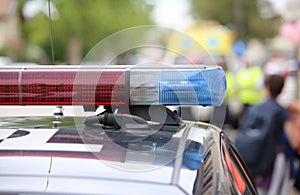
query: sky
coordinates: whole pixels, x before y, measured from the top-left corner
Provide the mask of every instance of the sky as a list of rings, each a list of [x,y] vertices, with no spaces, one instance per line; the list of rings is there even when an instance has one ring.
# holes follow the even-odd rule
[[[23,13],[25,17],[29,18],[34,16],[40,12],[42,12],[47,15],[48,15],[49,8],[48,5],[48,1],[44,0],[30,0],[32,1],[27,1],[23,9]],[[50,1],[51,7],[51,12],[52,18],[58,17],[58,13],[55,7]]]
[[[149,2],[153,2],[155,6],[153,13],[153,17],[156,23],[163,26],[179,29],[181,29],[187,26],[193,22],[192,18],[189,14],[189,5],[188,0],[153,0]]]

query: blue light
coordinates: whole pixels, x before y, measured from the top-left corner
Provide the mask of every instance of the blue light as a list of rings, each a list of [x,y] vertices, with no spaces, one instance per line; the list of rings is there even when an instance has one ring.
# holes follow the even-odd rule
[[[191,147],[187,147],[183,154],[183,162],[182,162],[184,167],[186,167],[191,170],[198,170],[201,165],[203,157],[203,153],[199,151],[203,150],[202,148],[201,150]]]
[[[224,72],[220,67],[215,69],[194,70],[162,71],[161,72],[160,80],[159,99],[160,104],[169,105],[201,105],[216,106],[220,105],[223,101],[226,93],[226,80]]]
[[[200,168],[204,154],[204,146],[200,143],[191,140],[187,140],[188,145],[187,146],[184,151],[182,157],[182,167],[191,170],[196,170]],[[155,158],[154,163],[159,165],[170,166],[174,166],[174,160],[181,154],[177,154],[177,148],[179,140],[174,140],[174,139],[167,143],[159,143],[155,150]]]
[[[217,106],[221,105],[225,97],[226,91],[226,80],[224,72],[222,68],[217,66],[181,66],[180,68],[172,69],[167,68],[141,69],[131,70],[130,75],[130,101],[131,105],[148,105],[152,104],[173,105],[194,105]]]

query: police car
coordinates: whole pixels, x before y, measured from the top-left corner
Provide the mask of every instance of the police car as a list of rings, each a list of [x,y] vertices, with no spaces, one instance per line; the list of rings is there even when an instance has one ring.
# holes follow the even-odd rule
[[[142,68],[131,66],[111,66],[102,68],[91,66],[56,66],[0,67],[0,105],[19,105],[25,107],[30,105],[43,106],[57,106],[54,117],[30,117],[2,118],[0,133],[0,194],[165,194],[257,194],[256,189],[236,149],[221,129],[211,124],[182,120],[180,113],[170,110],[167,106],[190,105],[219,106],[222,102],[226,92],[226,79],[221,67],[203,65],[167,67],[151,65]],[[94,113],[87,116],[77,115],[75,109],[73,117],[63,117],[62,106],[83,106],[87,113]]]

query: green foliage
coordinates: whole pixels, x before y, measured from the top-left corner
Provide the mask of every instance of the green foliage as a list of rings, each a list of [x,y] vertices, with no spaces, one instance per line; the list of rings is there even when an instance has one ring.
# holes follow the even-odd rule
[[[265,19],[261,18],[258,12],[256,0],[221,0],[223,1],[215,0],[190,0],[191,4],[191,13],[196,20],[218,20],[221,24],[229,26],[235,29],[239,33],[238,36],[245,39],[258,38],[264,39],[265,38],[273,37],[277,32],[279,22],[278,18],[269,19]]]
[[[55,53],[55,57],[56,61],[65,62],[67,61],[67,56],[68,44],[71,37],[76,37],[81,43],[83,56],[96,44],[104,38],[109,35],[123,29],[140,25],[152,24],[150,14],[152,10],[152,6],[147,4],[144,1],[138,0],[62,0],[53,0],[51,1],[58,11],[58,16],[52,13],[53,34],[53,38]],[[50,60],[51,52],[49,23],[48,16],[44,13],[40,13],[40,14],[24,22],[22,26],[22,32],[27,43],[34,44],[42,47],[46,52]]]
[[[223,1],[217,0],[190,0],[192,4],[191,8],[192,8],[191,12],[193,17],[197,19],[204,20],[217,20],[221,23],[224,24],[228,24],[233,22],[234,15],[233,8],[233,0],[221,0]]]

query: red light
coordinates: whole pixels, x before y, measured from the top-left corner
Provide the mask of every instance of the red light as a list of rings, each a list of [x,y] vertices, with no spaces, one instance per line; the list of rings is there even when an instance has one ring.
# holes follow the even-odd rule
[[[19,95],[18,80],[19,82],[19,71],[15,70],[2,70],[0,76],[0,104],[5,105],[18,105],[20,100]]]
[[[111,70],[98,70],[91,69],[87,70],[69,69],[52,70],[40,69],[29,69],[27,70],[14,70],[10,71],[2,70],[0,72],[0,104],[11,105],[99,105],[122,104],[126,104],[126,80],[125,71]]]

